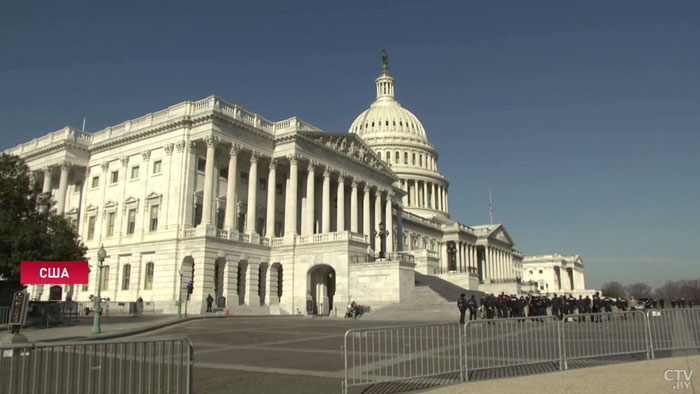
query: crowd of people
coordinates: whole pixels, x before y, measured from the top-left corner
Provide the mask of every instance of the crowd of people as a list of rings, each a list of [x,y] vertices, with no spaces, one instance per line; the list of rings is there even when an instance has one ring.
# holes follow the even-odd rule
[[[555,316],[561,319],[566,315],[612,312],[614,307],[618,311],[665,308],[665,299],[658,300],[650,298],[636,299],[633,295],[628,302],[624,296],[616,299],[606,296],[602,298],[597,291],[592,297],[579,295],[577,298],[571,295],[559,295],[555,294],[550,295],[530,294],[518,296],[502,293],[497,296],[493,294],[484,295],[477,300],[473,294],[468,300],[463,293],[458,300],[457,305],[460,312],[460,323],[464,324],[468,312],[468,320],[485,319],[529,317],[538,316]],[[692,300],[673,298],[671,302],[672,308],[693,308]]]

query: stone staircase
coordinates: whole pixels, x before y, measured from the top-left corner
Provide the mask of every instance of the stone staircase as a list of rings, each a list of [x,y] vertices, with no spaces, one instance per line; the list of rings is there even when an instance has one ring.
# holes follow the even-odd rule
[[[473,293],[478,300],[483,293],[476,291],[469,291],[437,277],[416,273],[416,283],[406,299],[400,303],[391,304],[379,307],[362,316],[363,319],[380,320],[409,320],[444,321],[459,321],[459,312],[456,304],[460,294],[464,293],[468,300]]]

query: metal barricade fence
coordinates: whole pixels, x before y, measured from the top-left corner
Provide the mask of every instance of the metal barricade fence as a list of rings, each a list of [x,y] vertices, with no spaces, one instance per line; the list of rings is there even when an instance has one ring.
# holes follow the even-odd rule
[[[345,378],[343,384],[343,392],[347,393],[348,387],[442,376],[452,382],[461,381],[462,364],[461,327],[457,322],[395,327],[385,327],[366,329],[350,329],[345,333],[343,350],[345,363]]]
[[[82,394],[131,393],[166,394],[175,393],[192,394],[193,344],[187,337],[167,337],[120,340],[59,342],[53,343],[29,343],[0,346],[0,394],[51,393]]]
[[[9,324],[10,307],[0,307],[0,325]]]
[[[654,351],[664,351],[700,348],[700,308],[682,308],[680,309],[656,309],[647,311],[646,317],[648,326],[649,338],[651,344],[652,358]]]
[[[469,379],[468,373],[479,370],[547,363],[555,363],[557,368],[561,368],[560,327],[557,317],[549,316],[528,317],[469,321],[464,326],[465,381]]]
[[[650,358],[646,317],[643,312],[635,311],[615,312],[565,315],[561,323],[563,360],[564,369],[568,368],[568,362],[572,360],[632,354],[645,354],[646,358]]]

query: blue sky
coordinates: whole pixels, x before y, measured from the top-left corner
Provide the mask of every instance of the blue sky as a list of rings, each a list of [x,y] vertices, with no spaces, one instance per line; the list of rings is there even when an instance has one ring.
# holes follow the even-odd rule
[[[112,7],[85,2],[13,2],[4,4],[0,16],[0,151],[67,125],[80,126],[84,116],[90,132],[187,100],[196,100],[214,93],[274,121],[295,115],[330,131],[344,131],[375,96],[374,80],[380,69],[380,50],[386,47],[399,101],[422,120],[430,139],[440,153],[439,168],[450,180],[451,217],[471,225],[488,223],[488,186],[493,192],[495,222],[505,223],[520,250],[529,255],[554,252],[583,255],[588,287],[600,287],[606,280],[643,281],[657,287],[667,280],[700,277],[700,22],[700,3],[693,1],[656,2],[646,1],[528,2],[516,1],[394,2],[182,2],[115,3]]]

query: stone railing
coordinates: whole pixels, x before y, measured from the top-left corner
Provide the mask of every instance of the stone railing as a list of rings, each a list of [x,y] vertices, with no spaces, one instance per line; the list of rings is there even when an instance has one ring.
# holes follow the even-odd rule
[[[183,232],[183,237],[186,238],[194,237],[196,233],[196,229],[194,228],[185,228]]]
[[[216,232],[216,237],[218,238],[222,238],[227,239],[228,237],[228,231],[226,230],[221,230],[217,229]]]
[[[19,156],[19,155],[49,146],[61,142],[71,142],[86,146],[89,145],[92,140],[92,134],[87,133],[75,128],[67,126],[57,131],[48,134],[12,148],[5,151],[6,153]]]
[[[367,236],[363,234],[355,233],[348,231],[342,231],[340,232],[324,233],[302,236],[298,236],[299,244],[306,244],[323,242],[344,241],[354,241],[358,242],[367,243]]]

